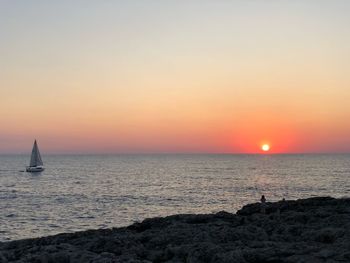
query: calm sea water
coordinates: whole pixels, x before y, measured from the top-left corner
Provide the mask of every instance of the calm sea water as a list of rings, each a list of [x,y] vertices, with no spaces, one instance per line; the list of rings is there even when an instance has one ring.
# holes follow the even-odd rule
[[[261,194],[265,194],[268,201],[301,198],[322,195],[341,197],[350,195],[350,155],[101,155],[97,156],[87,155],[58,155],[42,156],[47,170],[40,174],[32,174],[21,172],[29,161],[29,156],[0,156],[0,241],[42,236],[87,229],[123,226],[149,217],[162,216],[178,213],[209,213],[224,210],[233,212],[245,204],[260,200]]]

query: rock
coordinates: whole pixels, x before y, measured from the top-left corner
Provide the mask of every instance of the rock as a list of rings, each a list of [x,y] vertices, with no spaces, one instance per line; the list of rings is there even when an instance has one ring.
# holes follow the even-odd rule
[[[100,263],[119,262],[203,262],[214,263],[236,262],[240,263],[269,262],[350,262],[350,205],[350,199],[336,199],[329,197],[314,198],[267,203],[266,214],[260,214],[260,203],[246,205],[235,214],[222,211],[216,214],[184,215],[175,215],[162,218],[151,218],[124,228],[92,230],[33,239],[20,240],[0,243],[0,263],[15,262],[56,262],[60,263],[69,262],[96,262]]]
[[[330,257],[334,256],[334,255],[336,252],[332,250],[327,249],[323,249],[325,250],[322,250],[316,253],[316,256],[320,257],[324,259],[330,258]]]
[[[319,230],[315,237],[315,241],[325,243],[334,243],[337,239],[343,235],[344,231],[341,229],[324,228]]]
[[[7,263],[8,261],[6,257],[3,253],[0,253],[0,263]]]

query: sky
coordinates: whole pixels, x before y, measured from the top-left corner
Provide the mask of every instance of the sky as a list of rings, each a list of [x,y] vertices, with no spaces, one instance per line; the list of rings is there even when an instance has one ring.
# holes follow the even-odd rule
[[[350,150],[350,0],[292,0],[288,1],[266,0],[217,1],[199,0],[174,1],[168,0],[94,1],[84,0],[40,1],[0,0],[0,153],[26,153],[31,151],[33,140],[37,138],[42,153],[259,153],[263,143],[269,144],[273,153],[342,153]]]

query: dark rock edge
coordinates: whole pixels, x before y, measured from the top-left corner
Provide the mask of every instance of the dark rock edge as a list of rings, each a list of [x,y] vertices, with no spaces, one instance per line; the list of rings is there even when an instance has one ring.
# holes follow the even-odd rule
[[[266,214],[261,214],[261,208],[259,203],[249,204],[245,206],[234,215],[224,211],[213,214],[192,214],[174,215],[162,218],[151,218],[127,227],[84,231],[73,233],[65,233],[46,237],[13,241],[0,243],[0,263],[7,262],[179,262],[279,262],[350,262],[350,198],[337,199],[329,197],[315,197],[306,199],[292,200],[267,203]]]

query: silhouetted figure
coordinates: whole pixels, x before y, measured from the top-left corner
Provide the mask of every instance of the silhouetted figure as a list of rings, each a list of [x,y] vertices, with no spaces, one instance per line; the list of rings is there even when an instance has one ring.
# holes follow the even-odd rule
[[[264,214],[266,213],[266,199],[264,195],[263,194],[260,200],[261,202],[261,213]]]

